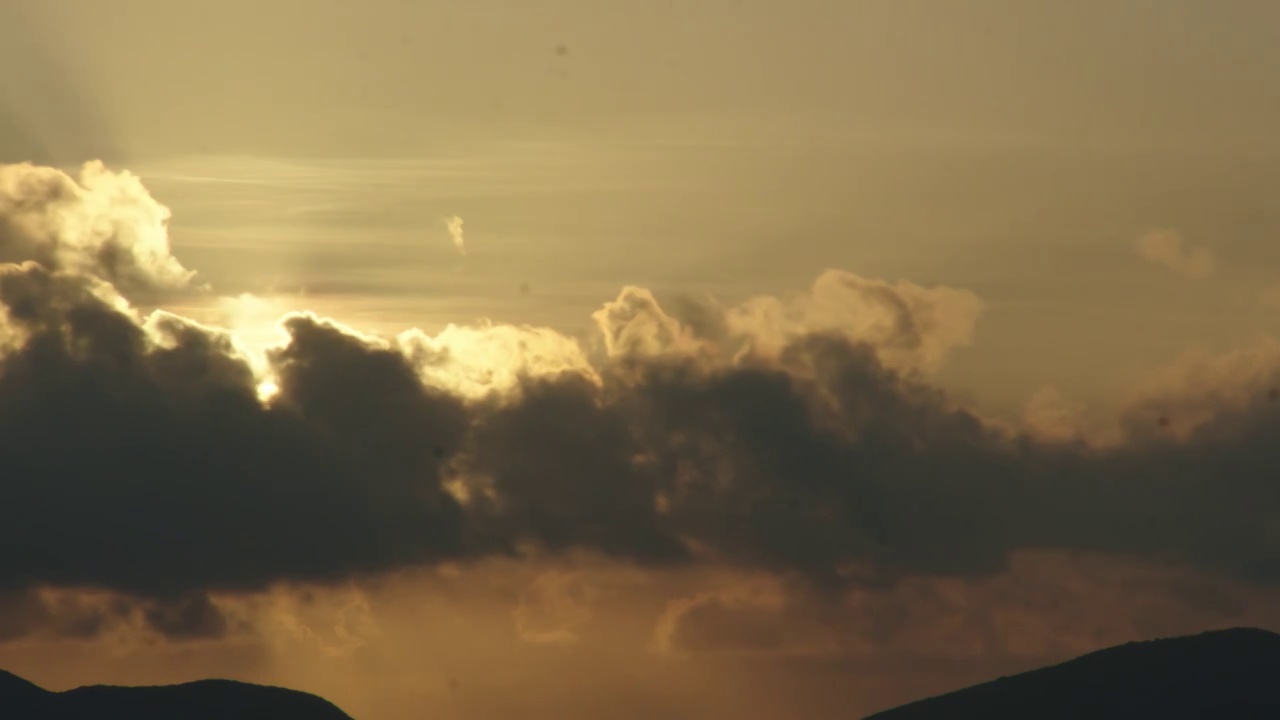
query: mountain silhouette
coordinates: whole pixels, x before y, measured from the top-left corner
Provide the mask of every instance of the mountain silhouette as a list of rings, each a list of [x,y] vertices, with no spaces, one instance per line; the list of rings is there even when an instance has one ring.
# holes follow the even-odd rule
[[[10,673],[0,670],[0,718],[7,720],[182,720],[352,720],[349,716],[322,698],[293,690],[222,680],[205,680],[177,685],[148,687],[88,686],[62,692],[51,692]]]
[[[1200,718],[1231,720],[1238,718],[1280,718],[1280,635],[1263,630],[1242,628],[1208,632],[1199,635],[1130,643],[1090,653],[1065,663],[1000,679],[872,715],[865,720],[931,720],[944,718],[1027,719],[1087,718],[1094,720],[1149,718],[1162,720]]]

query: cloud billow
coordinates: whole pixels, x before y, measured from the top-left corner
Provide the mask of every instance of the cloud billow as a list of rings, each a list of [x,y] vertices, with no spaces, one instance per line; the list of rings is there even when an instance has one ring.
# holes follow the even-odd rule
[[[51,270],[64,270],[101,278],[128,297],[189,289],[194,276],[170,252],[167,224],[171,212],[148,194],[139,178],[131,174],[110,172],[99,162],[89,162],[75,178],[57,169],[26,164],[0,165],[0,262],[15,263],[32,260]]]

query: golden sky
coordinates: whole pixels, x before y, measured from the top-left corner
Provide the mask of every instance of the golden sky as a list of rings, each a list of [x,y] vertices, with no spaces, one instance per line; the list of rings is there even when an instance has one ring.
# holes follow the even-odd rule
[[[1229,625],[1280,627],[1280,498],[1275,489],[1280,371],[1280,182],[1279,5],[1261,0],[1169,0],[928,2],[708,0],[682,2],[309,0],[11,0],[1,6],[0,152],[0,430],[0,628],[0,666],[56,688],[95,682],[165,682],[214,674],[320,691],[361,720],[431,717],[847,717],[1122,640]]]

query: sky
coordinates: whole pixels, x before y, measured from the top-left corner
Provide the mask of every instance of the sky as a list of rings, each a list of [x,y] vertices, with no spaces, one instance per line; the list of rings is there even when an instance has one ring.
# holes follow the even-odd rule
[[[56,688],[99,682],[158,683],[215,675],[321,692],[361,720],[437,717],[850,717],[1126,640],[1239,625],[1280,629],[1280,453],[1271,439],[1280,426],[1280,140],[1280,6],[1259,0],[669,2],[312,0],[11,0],[1,6],[0,152],[0,560],[0,666]]]

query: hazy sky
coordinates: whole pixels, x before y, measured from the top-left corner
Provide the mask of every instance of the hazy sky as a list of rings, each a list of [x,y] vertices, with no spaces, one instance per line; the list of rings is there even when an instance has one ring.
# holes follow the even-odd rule
[[[1280,4],[1263,0],[910,1],[330,0],[6,0],[0,21],[0,161],[42,166],[0,168],[0,263],[40,262],[0,273],[0,300],[7,309],[0,377],[0,444],[25,479],[0,484],[0,583],[0,665],[56,686],[98,681],[157,682],[217,673],[326,692],[362,720],[500,717],[523,701],[530,717],[719,717],[845,717],[1106,643],[1231,623],[1279,627],[1280,514],[1272,389],[1280,372]],[[156,308],[236,332],[240,351],[217,340]],[[302,309],[342,323],[359,337],[304,315],[278,335],[275,320]],[[819,343],[833,333],[871,354]],[[849,575],[867,563],[892,579]],[[119,317],[115,291],[138,309]]]

